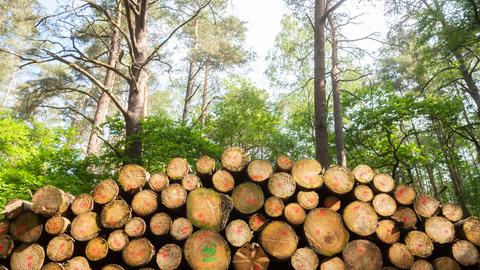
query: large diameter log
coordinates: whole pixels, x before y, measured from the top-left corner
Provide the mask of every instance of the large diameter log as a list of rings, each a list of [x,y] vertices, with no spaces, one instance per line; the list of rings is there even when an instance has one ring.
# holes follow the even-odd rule
[[[329,259],[322,262],[320,266],[320,270],[345,270],[347,269],[345,264],[343,260],[342,259],[338,257],[334,257],[334,258]]]
[[[170,179],[175,180],[180,180],[186,176],[189,172],[190,171],[188,162],[186,159],[182,158],[172,158],[168,163],[166,169],[166,173]]]
[[[88,212],[92,211],[94,206],[94,201],[91,195],[89,194],[83,193],[85,194],[81,194],[74,199],[71,205],[71,209],[74,214],[77,215]]]
[[[377,238],[384,243],[389,244],[393,244],[399,241],[401,235],[399,230],[395,223],[393,221],[389,220],[382,220],[378,222],[378,225],[376,231]]]
[[[221,169],[219,170],[213,174],[212,179],[213,186],[219,191],[224,193],[229,192],[234,189],[235,185],[235,181],[233,175],[232,177],[231,173],[226,170]]]
[[[146,223],[143,218],[138,217],[134,217],[127,221],[127,222],[124,228],[126,234],[130,237],[134,238],[143,236],[146,231],[147,228]]]
[[[243,170],[246,166],[248,162],[248,156],[247,154],[242,148],[238,147],[231,147],[224,149],[224,150],[221,156],[221,161],[222,167],[232,172],[239,172]]]
[[[58,262],[62,262],[69,259],[73,256],[74,250],[74,239],[66,234],[62,234],[55,237],[50,240],[47,246],[46,252],[47,256],[51,261]]]
[[[95,202],[96,203],[102,205],[107,203],[113,200],[117,197],[119,192],[119,188],[117,184],[114,180],[110,179],[106,179],[97,184],[94,189],[92,193],[92,197]],[[127,176],[122,176],[125,177]]]
[[[67,262],[65,265],[65,270],[91,270],[88,260],[85,257],[81,256],[77,256],[73,258],[67,261]]]
[[[361,236],[368,236],[372,234],[376,231],[378,221],[378,217],[374,209],[367,203],[355,201],[345,207],[343,214],[343,219],[345,223],[349,230]]]
[[[23,244],[15,249],[11,256],[10,261],[10,268],[13,270],[40,270],[44,262],[45,258],[45,252],[42,246],[38,244],[34,243],[29,245]]]
[[[148,185],[150,189],[156,192],[161,192],[165,187],[169,185],[169,181],[168,176],[164,173],[156,173],[152,174],[148,181]]]
[[[429,218],[435,215],[436,215],[439,210],[440,204],[437,200],[430,196],[425,194],[420,194],[415,199],[413,204],[415,212],[420,216],[424,218]]]
[[[173,221],[173,222],[171,226],[170,233],[173,239],[177,240],[178,241],[182,241],[186,239],[192,234],[193,230],[193,228],[192,224],[188,219],[184,218],[178,218]]]
[[[82,241],[87,241],[96,237],[100,229],[97,219],[97,214],[93,212],[89,212],[87,213],[81,214],[74,218],[71,225],[71,235],[75,240]]]
[[[129,238],[125,231],[120,229],[114,231],[109,234],[107,241],[108,247],[113,251],[117,252],[123,250],[128,243],[129,242]]]
[[[400,243],[396,243],[392,245],[391,245],[388,250],[388,257],[391,263],[396,267],[400,269],[410,269],[414,261],[414,257],[413,256],[409,250],[404,244]]]
[[[285,155],[281,155],[277,157],[276,162],[276,169],[277,171],[290,172],[292,168],[294,162],[287,156]]]
[[[128,164],[121,168],[119,172],[118,181],[120,185],[125,192],[133,193],[141,189],[145,185],[148,180],[150,176],[148,172],[142,167],[138,165],[134,164]]]
[[[442,206],[442,215],[448,219],[453,222],[456,222],[462,219],[463,215],[463,211],[461,207],[457,204],[451,203],[447,203]]]
[[[98,238],[91,239],[87,244],[85,250],[85,254],[87,258],[91,261],[98,261],[106,257],[108,253],[109,247],[107,242],[108,241],[101,237],[96,237]]]
[[[352,173],[354,177],[359,183],[366,184],[372,181],[374,177],[374,172],[368,165],[360,164],[361,165],[357,165],[352,172]]]
[[[373,185],[375,189],[379,192],[386,193],[388,193],[394,190],[395,186],[395,182],[393,178],[389,175],[381,173],[374,176],[373,181]]]
[[[284,222],[280,221],[273,221],[265,226],[265,228],[261,231],[259,239],[260,243],[266,252],[276,259],[283,260],[291,257],[294,252],[297,248],[298,242],[298,238],[295,232],[290,225]]]
[[[435,216],[437,217],[432,217],[426,220],[425,225],[425,232],[432,240],[435,243],[443,244],[452,242],[455,236],[455,230],[453,224],[447,219],[443,217]]]
[[[345,167],[339,166],[333,166],[326,170],[324,177],[325,185],[333,192],[337,194],[345,194],[353,190],[354,184],[354,177],[352,173]]]
[[[199,188],[189,193],[186,207],[187,217],[194,226],[203,229],[210,229],[216,231],[222,231],[228,220],[228,218],[233,207],[232,199],[228,196],[217,192],[211,189]]]
[[[297,201],[303,208],[308,210],[313,209],[317,207],[319,203],[319,196],[317,192],[313,191],[299,191],[297,195]]]
[[[5,235],[0,235],[0,259],[3,259],[8,257],[12,252],[14,248],[14,242],[11,236],[4,234]]]
[[[201,175],[211,175],[214,173],[216,165],[216,163],[214,159],[208,156],[204,155],[200,157],[199,157],[196,162],[196,172]]]
[[[273,195],[282,199],[286,199],[292,196],[295,192],[296,188],[296,184],[291,175],[287,173],[283,172],[279,172],[272,175],[268,181],[268,189],[272,195]]]
[[[428,262],[428,261],[421,259],[420,260],[416,260],[413,264],[412,263],[411,270],[434,270],[433,265]]]
[[[273,172],[273,168],[271,164],[267,161],[263,160],[252,160],[248,165],[247,170],[247,174],[252,181],[257,182],[261,182],[267,180],[271,176]]]
[[[250,241],[253,237],[253,233],[246,222],[240,219],[237,219],[232,221],[226,226],[225,233],[228,242],[234,246],[235,247],[240,247],[244,245]]]
[[[53,186],[46,186],[41,188],[35,192],[32,198],[32,211],[37,214],[48,217],[52,216],[56,214],[62,214],[68,210],[69,204],[69,199],[65,193],[61,190]]]
[[[164,213],[156,213],[150,220],[149,226],[150,230],[154,235],[158,236],[167,235],[169,231],[172,223],[172,219],[171,218],[168,214]]]
[[[318,268],[319,264],[319,259],[315,251],[310,248],[306,247],[302,248],[300,248],[296,250],[293,254],[291,258],[291,263],[292,267],[296,270],[315,270]]]
[[[342,253],[343,254],[343,258],[349,270],[382,270],[383,261],[381,252],[377,245],[367,240],[355,240],[348,243]]]
[[[199,230],[191,235],[187,240],[184,246],[184,255],[187,262],[192,269],[201,270],[225,270],[229,267],[231,259],[231,253],[228,245],[221,235],[214,231],[208,230]]]
[[[286,219],[290,224],[295,225],[302,225],[306,217],[306,213],[304,209],[297,203],[290,203],[285,207],[284,212],[284,214]]]
[[[232,262],[235,270],[264,270],[268,269],[268,267],[270,260],[264,251],[259,244],[254,243],[250,243],[245,245],[237,250],[233,258]]]
[[[155,248],[147,238],[138,238],[130,241],[127,245],[122,251],[122,256],[123,260],[128,266],[133,267],[141,267],[147,265],[151,260],[155,254]]]
[[[166,244],[160,248],[156,256],[156,262],[160,270],[173,270],[178,269],[182,260],[182,250],[178,245],[174,244]]]
[[[453,256],[457,262],[458,262],[463,266],[472,266],[476,264],[480,263],[480,257],[478,249],[476,248],[474,244],[469,241],[465,240],[459,240],[452,245],[452,252]]]
[[[127,222],[131,217],[132,213],[130,207],[126,201],[122,199],[116,199],[103,206],[100,217],[102,226],[109,229],[115,229],[122,228]]]
[[[170,209],[175,209],[180,207],[184,205],[187,198],[187,191],[180,184],[176,183],[172,184],[171,184],[163,189],[161,193],[161,201],[164,206]]]
[[[264,204],[265,213],[269,216],[272,217],[278,217],[282,215],[285,206],[283,201],[279,198],[274,196],[268,197]]]
[[[369,186],[365,185],[359,185],[354,188],[354,197],[358,200],[364,202],[369,202],[374,198],[374,194],[372,190]]]
[[[478,217],[471,217],[457,224],[460,228],[460,235],[471,242],[477,246],[480,246],[480,218]]]
[[[292,176],[297,185],[304,188],[311,189],[319,188],[323,183],[324,180],[322,175],[320,175],[323,169],[321,165],[318,161],[314,160],[298,160],[293,164],[291,171]]]
[[[235,187],[232,193],[232,199],[234,208],[238,211],[243,214],[251,214],[261,209],[264,203],[264,195],[261,187],[256,184],[252,182],[245,182]]]
[[[37,241],[40,237],[43,231],[43,223],[38,215],[30,211],[23,212],[14,219],[10,225],[10,234],[14,240],[23,242],[27,243],[31,243]]]
[[[45,231],[50,234],[52,235],[56,235],[60,234],[65,233],[70,224],[71,223],[69,219],[60,215],[54,215],[47,220],[45,224]]]
[[[392,216],[392,219],[396,221],[399,225],[400,228],[407,229],[412,229],[416,228],[417,218],[416,214],[411,208],[405,207],[401,207],[396,210]]]
[[[399,204],[404,205],[409,205],[413,203],[415,199],[416,195],[416,192],[411,186],[403,184],[399,184],[395,189],[394,194],[395,199]]]
[[[449,257],[440,257],[433,262],[433,267],[434,265],[435,270],[461,270],[461,268],[459,264],[453,259]]]
[[[187,174],[181,181],[182,186],[185,190],[190,191],[191,191],[201,186],[200,179],[197,175],[193,174]]]
[[[9,201],[5,204],[4,210],[0,212],[0,214],[3,214],[6,219],[13,219],[23,212],[24,211],[31,211],[32,209],[32,204],[33,203],[18,199],[14,199]]]
[[[385,217],[390,216],[396,211],[397,205],[395,201],[390,195],[383,193],[376,195],[373,200],[372,203],[373,206],[378,215],[383,216]]]
[[[430,256],[433,252],[434,247],[432,242],[428,235],[423,232],[419,231],[411,231],[409,232],[408,232],[405,238],[405,243],[407,247],[413,255],[422,258],[426,258]]]
[[[142,217],[147,216],[153,213],[157,210],[158,206],[158,198],[157,193],[151,190],[146,189],[139,192],[135,194],[133,198],[131,203],[131,207],[134,213],[137,215]]]
[[[303,226],[304,231],[308,242],[315,250],[317,252],[325,256],[332,256],[341,252],[348,242],[349,238],[349,234],[345,227],[339,214],[330,209],[324,208],[317,208],[312,210],[308,213]]]

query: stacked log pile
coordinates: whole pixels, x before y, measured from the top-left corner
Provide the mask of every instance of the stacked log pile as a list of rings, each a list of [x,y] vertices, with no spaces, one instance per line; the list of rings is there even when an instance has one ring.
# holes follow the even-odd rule
[[[477,216],[464,219],[461,207],[451,203],[443,204],[426,194],[419,194],[410,186],[396,183],[389,175],[376,172],[366,165],[358,165],[351,171],[345,167],[333,166],[325,170],[316,160],[299,160],[294,162],[285,156],[278,157],[274,166],[263,160],[249,161],[246,152],[237,146],[223,150],[220,170],[213,158],[201,156],[195,164],[195,174],[186,159],[174,158],[167,164],[165,173],[149,173],[139,165],[127,165],[119,170],[117,181],[108,179],[98,183],[90,194],[81,194],[75,197],[55,187],[45,186],[35,192],[31,202],[13,200],[5,206],[4,219],[0,221],[0,265],[0,269],[25,270],[44,270],[59,269],[74,270],[95,269],[110,270],[133,269],[233,269],[242,270],[287,269],[305,270],[378,269],[479,269],[480,220]]]

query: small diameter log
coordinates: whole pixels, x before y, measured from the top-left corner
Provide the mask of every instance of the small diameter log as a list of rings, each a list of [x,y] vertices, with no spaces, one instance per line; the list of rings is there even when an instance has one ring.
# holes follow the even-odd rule
[[[216,231],[220,231],[224,229],[231,211],[232,211],[233,207],[232,199],[228,196],[217,192],[211,189],[199,188],[189,193],[186,207],[187,217],[193,225],[201,229],[210,229]]]
[[[251,231],[257,232],[263,229],[264,226],[266,225],[267,221],[266,217],[263,214],[259,213],[254,213],[249,219],[249,227],[253,230]]]
[[[106,257],[107,256],[109,247],[107,242],[108,241],[103,238],[99,237],[93,239],[88,242],[86,247],[85,250],[86,257],[91,261],[98,261]]]
[[[433,262],[433,267],[434,265],[435,270],[461,270],[461,268],[459,264],[453,259],[449,257],[440,257]]]
[[[187,240],[184,246],[184,255],[187,262],[192,269],[225,270],[229,267],[231,259],[231,253],[228,245],[221,235],[214,231],[208,230],[199,230],[192,234]]]
[[[46,264],[40,269],[43,270],[64,270],[64,266],[60,263],[56,262],[50,262]]]
[[[65,267],[65,270],[91,270],[88,260],[84,257],[80,256],[77,256],[73,258],[72,259],[68,260],[64,267]]]
[[[407,247],[413,255],[422,258],[426,258],[430,256],[432,254],[434,247],[432,242],[428,235],[423,232],[419,231],[411,231],[409,232],[408,232],[405,238],[405,243]]]
[[[245,245],[237,250],[233,258],[233,265],[235,270],[264,270],[268,269],[268,267],[270,260],[264,251],[259,244],[254,243],[250,243]]]
[[[396,211],[397,205],[395,201],[390,195],[383,193],[382,193],[375,196],[372,203],[374,209],[377,213],[378,215],[383,216],[385,217],[390,216]]]
[[[247,170],[247,174],[252,181],[257,182],[261,182],[267,180],[271,176],[273,172],[273,168],[271,164],[267,161],[263,160],[252,160],[248,165]]]
[[[252,182],[247,182],[239,185],[235,187],[232,193],[232,199],[234,208],[238,211],[243,214],[251,214],[261,209],[264,203],[264,195],[261,187],[256,184]]]
[[[127,245],[122,251],[122,256],[123,260],[128,266],[133,267],[139,267],[147,265],[151,260],[155,254],[155,248],[147,238],[138,238],[130,241]]]
[[[108,246],[112,251],[117,252],[123,250],[126,245],[128,244],[129,240],[129,238],[125,231],[120,229],[114,231],[109,234],[107,241]]]
[[[435,243],[443,244],[452,242],[455,236],[455,230],[453,224],[447,219],[443,217],[435,216],[437,217],[432,217],[426,220],[425,225],[425,232],[432,240]]]
[[[334,211],[336,211],[340,210],[341,206],[341,201],[338,197],[334,195],[330,195],[325,198],[323,205],[324,208],[328,208]]]
[[[150,189],[156,192],[161,192],[165,187],[169,185],[169,181],[168,176],[164,173],[153,173],[148,181],[148,185]]]
[[[463,266],[471,266],[476,264],[480,262],[480,257],[478,249],[476,248],[474,244],[469,241],[465,240],[459,240],[452,245],[452,252],[453,256],[457,262],[458,262]]]
[[[363,185],[359,185],[354,188],[354,197],[359,201],[365,202],[369,202],[373,200],[374,196],[374,194],[372,190],[369,186],[365,185],[361,184]]]
[[[7,219],[2,219],[4,220],[0,220],[0,235],[3,235],[8,234],[11,222],[11,221]]]
[[[284,214],[286,219],[290,224],[295,225],[302,225],[306,217],[306,213],[304,209],[297,203],[290,203],[285,207],[284,212]]]
[[[300,248],[296,250],[293,254],[291,258],[291,263],[292,267],[296,270],[315,270],[318,268],[319,264],[319,259],[315,251],[310,248],[306,247],[302,248]]]
[[[295,192],[296,188],[296,184],[291,175],[287,173],[283,172],[279,172],[272,175],[268,181],[268,189],[272,195],[273,195],[282,199],[286,199],[292,196]]]
[[[320,175],[323,169],[321,165],[318,161],[314,160],[297,160],[293,165],[291,171],[292,176],[295,182],[301,187],[309,189],[313,189],[318,188],[323,184],[324,180],[322,175]]]
[[[237,219],[232,221],[226,226],[225,233],[227,239],[229,243],[235,247],[240,247],[244,245],[250,241],[253,237],[253,233],[246,222],[240,219]]]
[[[189,172],[190,171],[188,162],[186,159],[182,158],[172,158],[168,163],[166,169],[166,173],[169,178],[173,180],[180,180],[186,176]]]
[[[359,183],[366,184],[372,181],[374,177],[374,172],[368,165],[360,164],[361,165],[357,165],[352,172],[352,173],[354,177]]]
[[[131,217],[132,213],[130,207],[126,201],[122,199],[116,199],[103,206],[101,213],[101,222],[102,226],[108,229],[115,229],[122,228],[127,222]]]
[[[271,196],[265,201],[264,206],[265,212],[268,216],[273,217],[278,217],[282,215],[283,214],[284,206],[285,208],[284,203],[280,198],[274,196]]]
[[[303,226],[304,231],[308,242],[314,248],[316,252],[325,256],[332,256],[341,252],[345,247],[349,239],[349,234],[345,227],[339,214],[332,210],[327,208],[317,208],[312,210],[308,213]]]
[[[348,243],[342,253],[344,261],[346,265],[348,270],[378,270],[382,269],[383,261],[381,252],[377,245],[367,240],[355,240]]]
[[[416,260],[412,265],[410,269],[413,270],[434,270],[432,263],[431,265],[428,261],[421,259],[420,260]]]
[[[401,234],[398,228],[394,222],[390,220],[382,220],[378,222],[378,225],[376,230],[376,234],[379,240],[387,244],[393,244],[398,242],[400,238]]]
[[[97,184],[94,189],[92,193],[92,197],[95,203],[102,205],[107,203],[115,199],[118,195],[119,191],[119,187],[115,181],[111,179],[106,179]]]
[[[413,256],[409,250],[404,244],[400,243],[396,243],[392,245],[391,245],[388,250],[388,257],[391,263],[396,267],[400,269],[410,269],[410,268],[414,261],[414,257]]]
[[[200,179],[197,175],[193,174],[188,174],[182,179],[181,183],[185,190],[190,191],[191,191],[199,187],[200,187]]]
[[[400,228],[407,229],[414,229],[416,228],[417,218],[416,213],[410,208],[406,207],[402,207],[397,209],[394,213],[391,218],[397,222]]]
[[[276,162],[276,169],[277,171],[290,172],[294,163],[289,157],[284,155],[281,155],[277,157]]]
[[[20,241],[26,243],[31,243],[37,241],[40,237],[43,231],[43,225],[40,217],[36,214],[30,211],[25,211],[15,218],[10,225],[10,234],[14,240]]]
[[[60,234],[65,233],[70,224],[70,220],[60,215],[55,215],[47,220],[45,224],[45,231],[48,233],[52,235],[56,235]]]
[[[46,253],[48,257],[51,261],[58,262],[62,262],[69,259],[73,256],[74,250],[74,239],[68,235],[64,234],[56,236],[50,240],[47,246]]]
[[[460,235],[464,237],[471,242],[477,246],[480,246],[480,218],[478,217],[471,217],[459,223],[460,229],[461,230]]]
[[[377,174],[373,179],[373,186],[377,192],[388,193],[394,190],[395,186],[395,182],[393,178],[389,175],[381,173],[382,174]]]
[[[343,214],[343,219],[345,223],[349,230],[361,236],[368,236],[372,234],[376,231],[378,221],[378,217],[374,209],[367,203],[355,201],[345,207]]]
[[[157,210],[158,206],[158,198],[157,193],[151,190],[145,189],[135,194],[131,202],[131,207],[134,213],[137,215],[142,217],[147,216],[153,213]]]
[[[124,268],[119,265],[115,264],[109,264],[101,268],[101,270],[124,270]]]
[[[69,204],[71,202],[65,193],[61,190],[53,186],[44,186],[35,192],[32,198],[32,211],[37,214],[44,216],[50,217],[56,214],[62,214],[68,210]]]
[[[413,204],[415,212],[420,216],[425,218],[429,218],[435,215],[436,215],[439,210],[440,204],[437,200],[430,196],[425,194],[420,194],[415,199]]]
[[[5,235],[0,235],[0,259],[3,259],[8,257],[12,252],[14,248],[14,242],[11,236],[4,234]]]
[[[308,210],[313,209],[317,207],[319,203],[319,197],[318,193],[314,191],[309,191],[307,192],[303,191],[299,191],[297,195],[297,201],[303,208]]]
[[[77,215],[88,212],[92,211],[94,206],[94,201],[91,195],[89,194],[83,193],[85,194],[81,194],[74,199],[71,205],[71,209],[74,214]]]
[[[221,156],[221,161],[222,167],[232,172],[239,172],[243,170],[246,166],[248,162],[248,156],[247,154],[242,148],[238,147],[231,147],[224,149],[224,150]]]
[[[161,201],[164,206],[170,209],[175,209],[180,207],[184,205],[186,201],[187,197],[187,192],[180,184],[176,183],[175,184],[171,184],[162,190],[161,195]]]
[[[173,270],[178,269],[182,260],[182,250],[178,245],[174,244],[167,244],[160,248],[156,256],[156,262],[160,270]]]
[[[40,270],[44,262],[45,258],[45,252],[42,246],[38,244],[34,243],[29,245],[23,244],[17,248],[15,250],[12,254],[10,260],[10,268],[13,270]]]
[[[138,165],[134,164],[128,164],[120,169],[118,178],[118,182],[121,187],[125,192],[132,193],[137,191],[141,189],[145,185],[148,180],[150,176],[148,172],[142,167]]]
[[[221,169],[219,170],[213,174],[212,178],[212,182],[215,189],[219,191],[224,193],[229,192],[234,189],[235,185],[235,181],[233,175],[232,177],[231,173],[226,170]]]
[[[164,213],[156,213],[150,220],[149,227],[152,234],[159,236],[165,235],[169,232],[172,221],[171,217],[168,214]]]
[[[89,212],[87,213],[81,214],[74,218],[71,225],[71,235],[75,240],[82,241],[87,241],[96,237],[100,229],[97,219],[97,214],[93,212]]]
[[[320,270],[345,270],[347,269],[345,264],[343,260],[342,259],[338,257],[334,257],[325,261],[320,264]]]
[[[324,177],[325,184],[328,188],[328,189],[337,194],[345,194],[353,190],[354,184],[355,182],[353,174],[345,167],[339,166],[333,166],[326,170]]]
[[[182,241],[186,239],[192,234],[193,230],[193,228],[192,224],[188,219],[184,218],[178,218],[173,221],[173,222],[171,226],[170,233],[173,239],[177,240],[178,241]]]
[[[124,229],[126,234],[130,237],[133,238],[139,237],[143,236],[146,231],[146,225],[145,220],[139,217],[134,217],[127,221]]]
[[[260,243],[266,252],[275,258],[280,260],[284,260],[292,256],[297,248],[298,242],[298,238],[295,232],[290,225],[284,222],[280,221],[273,221],[265,226],[265,227],[261,232],[259,238]]]
[[[214,173],[216,165],[216,163],[214,159],[208,156],[204,155],[200,157],[199,157],[196,162],[196,172],[201,175],[211,175]]]
[[[462,219],[463,215],[463,211],[461,207],[457,204],[451,203],[447,203],[442,206],[442,215],[452,222],[456,222]]]
[[[395,189],[394,193],[394,197],[397,202],[402,205],[409,205],[413,203],[415,199],[416,195],[416,192],[411,186],[403,184],[399,184]]]

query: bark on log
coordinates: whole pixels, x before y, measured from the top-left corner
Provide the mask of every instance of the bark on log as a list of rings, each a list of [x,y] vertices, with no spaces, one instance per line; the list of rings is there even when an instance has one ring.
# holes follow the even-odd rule
[[[264,251],[259,244],[254,243],[250,243],[242,247],[237,250],[233,258],[233,265],[235,270],[264,270],[268,269],[268,267],[270,260]]]
[[[336,196],[335,195],[331,195],[327,197],[326,197],[323,204],[323,207],[328,208],[334,211],[337,211],[341,209],[342,203],[340,199]]]
[[[201,229],[210,229],[216,231],[220,231],[224,229],[229,217],[230,213],[233,208],[233,203],[231,198],[226,195],[217,192],[211,189],[201,188],[191,191],[188,196],[186,210],[187,214],[187,218],[191,221],[193,225]]]
[[[280,260],[285,260],[292,256],[292,255],[297,248],[298,242],[298,238],[295,232],[290,225],[284,222],[280,221],[273,221],[265,226],[265,227],[261,232],[259,238],[260,243],[265,251],[273,257]]]
[[[231,259],[231,252],[226,242],[221,235],[214,231],[208,230],[199,230],[191,235],[187,240],[184,247],[184,256],[190,267],[194,269],[225,270],[229,267]]]
[[[294,180],[298,186],[309,189],[313,189],[318,188],[323,184],[324,180],[322,175],[320,175],[323,169],[321,165],[318,161],[314,160],[297,160],[293,165],[291,170],[291,174]]]

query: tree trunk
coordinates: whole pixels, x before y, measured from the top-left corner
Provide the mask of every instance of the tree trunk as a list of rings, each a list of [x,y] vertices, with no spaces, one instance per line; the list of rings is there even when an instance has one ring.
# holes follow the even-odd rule
[[[325,82],[325,22],[324,15],[326,10],[325,1],[323,0],[315,0],[315,28],[314,51],[314,88],[315,140],[316,159],[318,159],[324,168],[329,168],[328,143],[327,109]]]
[[[201,112],[200,114],[199,121],[202,127],[206,126],[205,125],[205,122],[208,104],[208,84],[209,68],[208,64],[205,64],[204,71],[204,82],[202,94]]]
[[[194,81],[195,77],[194,70],[194,60],[190,58],[189,62],[189,66],[187,83],[185,95],[183,111],[182,116],[182,121],[186,123],[188,119],[188,115],[190,107],[190,102],[193,96]]]
[[[467,88],[465,90],[471,97],[474,101],[477,107],[477,115],[480,119],[480,91],[474,80],[471,72],[469,72],[464,59],[463,55],[457,51],[454,52],[455,57],[459,63],[458,67],[462,75],[462,77],[466,84]]]
[[[5,108],[6,108],[8,100],[9,96],[10,98],[11,89],[12,91],[14,81],[16,77],[16,73],[18,69],[18,67],[15,63],[14,68],[14,69],[12,73],[10,81],[5,94],[4,99],[2,103],[2,107]]]

